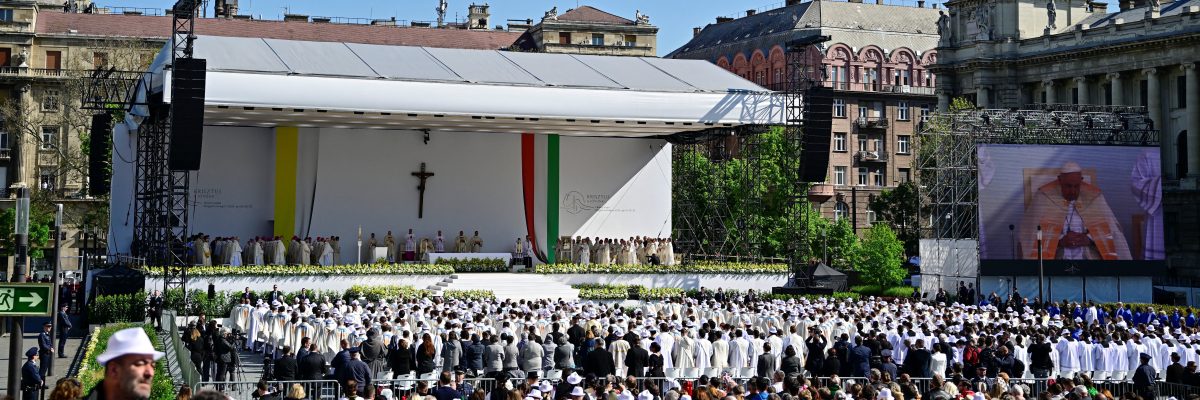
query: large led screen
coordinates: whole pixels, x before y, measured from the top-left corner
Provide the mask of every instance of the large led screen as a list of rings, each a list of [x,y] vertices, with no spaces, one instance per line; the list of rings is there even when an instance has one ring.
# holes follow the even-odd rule
[[[1061,145],[1004,145],[978,146],[979,189],[980,253],[983,269],[990,273],[1014,274],[1037,266],[1036,260],[1047,266],[1047,274],[1076,273],[1130,275],[1139,267],[1159,267],[1165,265],[1162,213],[1162,196],[1159,149],[1155,147]]]

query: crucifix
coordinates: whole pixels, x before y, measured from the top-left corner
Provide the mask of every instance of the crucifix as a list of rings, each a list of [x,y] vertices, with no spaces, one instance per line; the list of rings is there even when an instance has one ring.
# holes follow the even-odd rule
[[[419,206],[418,217],[419,219],[423,218],[423,204],[426,185],[426,180],[430,177],[434,176],[434,173],[426,171],[426,165],[423,161],[420,166],[420,170],[416,172],[412,172],[413,176],[418,178],[420,182],[417,188],[420,194],[419,201]]]

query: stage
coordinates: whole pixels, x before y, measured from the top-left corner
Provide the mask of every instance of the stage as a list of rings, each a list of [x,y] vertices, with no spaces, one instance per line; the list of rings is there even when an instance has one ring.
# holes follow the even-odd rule
[[[369,234],[375,233],[381,246],[389,229],[401,247],[409,228],[418,239],[434,239],[440,229],[449,252],[460,230],[468,239],[478,230],[486,253],[511,252],[518,237],[534,236],[540,253],[549,255],[558,236],[581,236],[610,238],[671,236],[671,147],[665,138],[675,133],[782,122],[782,98],[704,61],[520,53],[201,36],[195,41],[196,57],[207,59],[205,118],[200,168],[190,174],[189,232],[244,239],[259,236],[340,237],[342,263],[354,262],[360,226],[365,249]],[[109,253],[128,254],[133,237],[135,132],[147,109],[136,106],[127,119],[115,127]],[[151,68],[150,93],[160,92],[170,76],[165,49]]]

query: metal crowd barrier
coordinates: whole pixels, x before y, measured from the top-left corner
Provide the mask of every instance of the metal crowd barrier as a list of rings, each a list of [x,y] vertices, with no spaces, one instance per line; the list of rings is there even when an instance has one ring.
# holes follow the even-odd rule
[[[276,381],[267,383],[268,390],[279,394],[279,398],[288,397],[294,385],[299,385],[304,391],[303,399],[322,400],[336,400],[342,398],[341,386],[336,380],[321,380],[317,381]],[[247,399],[261,397],[253,395],[258,388],[258,382],[238,381],[240,382],[203,382],[192,385],[193,393],[203,389],[215,389],[235,399]],[[359,395],[364,394],[360,389]]]
[[[181,337],[186,332],[181,332],[176,323],[176,311],[172,310],[164,310],[161,315],[162,327],[170,339],[169,343],[164,344],[172,347],[175,358],[175,362],[179,369],[181,377],[185,384],[190,386],[194,386],[201,381],[201,376],[197,367],[192,362],[190,357],[191,353],[182,342]]]

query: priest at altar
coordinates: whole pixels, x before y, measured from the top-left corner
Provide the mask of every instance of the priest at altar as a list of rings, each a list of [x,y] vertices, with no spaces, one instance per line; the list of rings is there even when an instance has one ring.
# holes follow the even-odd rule
[[[387,262],[392,263],[396,262],[396,242],[393,236],[391,231],[389,230],[385,237],[384,243],[387,248],[387,254],[386,258]]]
[[[474,231],[474,235],[471,239],[470,245],[472,253],[478,253],[482,252],[483,241],[479,235],[479,231]]]
[[[468,243],[464,233],[461,229],[458,235],[455,240],[454,251],[456,253],[468,253],[469,251]]]
[[[403,260],[409,262],[413,262],[417,260],[417,253],[418,249],[416,240],[413,234],[413,230],[409,228],[405,241],[405,246],[404,251]]]

